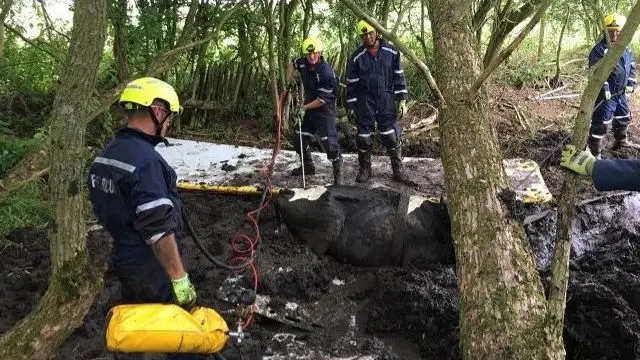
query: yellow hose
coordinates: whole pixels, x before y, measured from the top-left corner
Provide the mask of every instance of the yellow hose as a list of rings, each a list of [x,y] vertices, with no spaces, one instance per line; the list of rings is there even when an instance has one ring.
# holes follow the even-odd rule
[[[183,181],[179,181],[177,184],[178,189],[185,190],[200,191],[211,192],[221,194],[251,196],[259,196],[263,194],[264,189],[258,186],[246,185],[239,186],[221,185],[198,183]],[[277,196],[281,189],[277,187],[271,187],[270,191],[272,195]]]

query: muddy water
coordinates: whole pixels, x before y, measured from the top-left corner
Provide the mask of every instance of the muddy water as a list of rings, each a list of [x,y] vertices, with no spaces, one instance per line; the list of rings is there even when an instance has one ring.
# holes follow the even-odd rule
[[[259,260],[260,282],[259,293],[271,297],[274,312],[295,307],[300,322],[317,324],[311,332],[258,316],[250,328],[252,337],[242,347],[229,349],[225,354],[227,359],[348,359],[358,355],[363,359],[458,359],[458,295],[453,267],[442,266],[425,270],[409,267],[362,268],[336,262],[332,258],[313,254],[306,245],[285,231],[276,236],[276,219],[270,208],[260,218],[263,240]],[[634,359],[640,357],[640,196],[635,195],[606,197],[580,205],[575,224],[565,331],[567,359]],[[21,245],[5,249],[0,267],[0,306],[7,311],[0,312],[0,331],[5,331],[29,311],[46,289],[48,274],[48,244],[43,231],[28,230],[12,234],[13,239]],[[223,255],[229,255],[229,238],[236,233],[250,230],[242,214],[255,207],[257,200],[199,194],[184,194],[185,205],[193,215],[192,221],[210,251]],[[104,316],[111,306],[119,301],[119,286],[109,272],[104,290],[96,300],[82,327],[77,330],[58,351],[58,359],[85,359],[108,358],[103,341]],[[216,297],[216,292],[228,274],[215,268],[198,251],[190,238],[183,238],[184,255],[191,275],[196,285],[200,303],[222,310],[230,307]],[[545,282],[549,279],[548,267],[553,249],[555,212],[540,205],[521,208],[524,215],[540,215],[528,218],[525,228]],[[99,243],[98,238],[92,238],[89,245]]]

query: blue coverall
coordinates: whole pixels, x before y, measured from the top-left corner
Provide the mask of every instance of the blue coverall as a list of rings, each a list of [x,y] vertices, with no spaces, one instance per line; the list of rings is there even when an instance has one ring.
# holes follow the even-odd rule
[[[338,140],[338,135],[336,121],[336,101],[338,94],[338,83],[336,74],[330,65],[321,56],[319,61],[312,67],[304,57],[300,57],[293,60],[293,66],[299,73],[304,87],[305,95],[304,103],[307,104],[319,98],[324,104],[317,108],[306,110],[301,126],[302,130],[302,147],[305,151],[304,156],[305,161],[311,161],[311,156],[308,150],[309,146],[313,139],[314,134],[319,135],[329,160],[333,161],[339,158],[341,154],[341,149]],[[297,153],[300,154],[301,147],[299,130],[295,129],[292,140]]]
[[[630,86],[634,87],[637,81],[635,75],[635,64],[631,50],[627,47],[612,71],[597,97],[591,123],[590,136],[595,139],[602,139],[606,134],[607,125],[613,123],[613,132],[616,139],[626,138],[626,134],[628,125],[631,120],[631,116],[627,99],[625,95],[625,87]],[[603,39],[594,46],[589,55],[589,67],[593,66],[605,55],[608,50],[606,39]],[[607,101],[605,95],[608,92],[612,97]]]
[[[401,134],[401,130],[398,124],[395,100],[407,100],[408,94],[404,73],[401,63],[399,50],[380,38],[377,57],[372,56],[366,46],[362,45],[352,54],[349,64],[345,105],[346,109],[354,109],[357,118],[358,136],[356,143],[359,152],[370,152],[373,145],[373,137],[377,120],[377,129],[380,134],[382,143],[388,150],[397,148]]]
[[[113,139],[93,162],[88,175],[89,194],[94,212],[99,221],[114,239],[112,266],[122,285],[122,302],[126,304],[141,303],[176,303],[171,282],[164,269],[153,253],[151,246],[154,242],[170,234],[178,235],[181,227],[181,203],[176,185],[177,176],[175,172],[154,148],[158,143],[167,141],[163,138],[146,134],[136,129],[126,128],[118,131]],[[194,355],[186,354],[173,354],[168,357],[174,360],[196,359]],[[140,354],[116,354],[115,359],[142,359]]]
[[[598,191],[626,190],[631,191],[640,191],[640,160],[634,159],[627,160],[625,159],[612,159],[610,160],[597,160],[594,165],[592,172],[593,184]]]

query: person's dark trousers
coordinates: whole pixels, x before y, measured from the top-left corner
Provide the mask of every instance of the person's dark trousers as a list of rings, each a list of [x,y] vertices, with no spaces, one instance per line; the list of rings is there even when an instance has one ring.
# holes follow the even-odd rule
[[[163,303],[171,304],[175,303],[175,299],[171,282],[169,278],[159,264],[151,264],[147,266],[134,267],[126,269],[120,268],[116,269],[116,273],[121,283],[122,304]],[[143,360],[143,353],[114,353],[114,360]],[[196,354],[167,354],[167,360],[193,360],[197,359]]]

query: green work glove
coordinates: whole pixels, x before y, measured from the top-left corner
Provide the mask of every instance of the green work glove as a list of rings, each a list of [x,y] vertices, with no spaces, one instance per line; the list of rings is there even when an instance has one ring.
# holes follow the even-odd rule
[[[297,120],[302,121],[304,117],[305,111],[306,110],[302,107],[299,107],[297,110],[296,115],[296,119],[299,119]]]
[[[179,305],[187,309],[191,308],[195,303],[197,295],[195,289],[189,278],[187,273],[183,278],[171,281],[174,293],[176,298]]]
[[[582,150],[584,151],[577,152],[575,146],[571,145],[567,145],[563,150],[561,156],[561,160],[560,165],[578,174],[582,175],[591,176],[593,167],[597,159],[592,155],[590,151]]]
[[[404,117],[406,115],[407,111],[406,100],[400,100],[398,103],[398,118],[400,119]]]
[[[625,89],[625,95],[628,99],[630,96],[634,91],[635,90],[633,86],[626,86]]]

